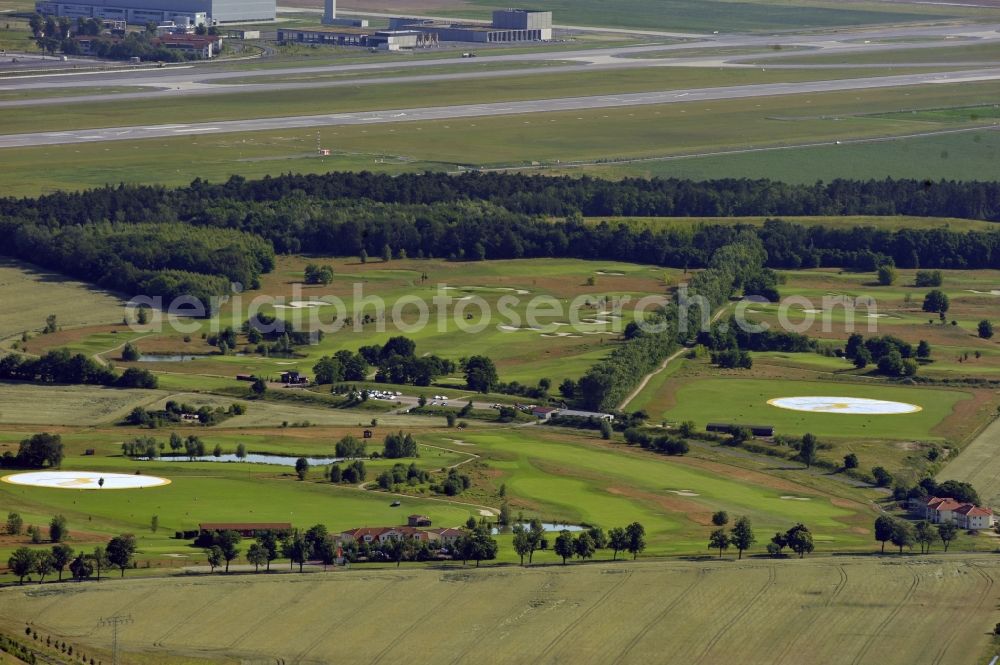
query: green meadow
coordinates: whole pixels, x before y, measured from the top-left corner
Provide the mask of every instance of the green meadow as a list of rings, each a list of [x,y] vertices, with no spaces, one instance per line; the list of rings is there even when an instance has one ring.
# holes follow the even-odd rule
[[[213,97],[181,96],[167,99],[113,100],[69,107],[62,105],[29,106],[5,109],[4,130],[6,134],[119,126],[169,124],[179,117],[196,117],[199,122],[367,111],[433,106],[442,106],[679,89],[691,87],[726,86],[855,78],[860,77],[856,70],[705,69],[681,67],[645,67],[615,70],[610,77],[606,71],[551,73],[539,70],[535,73],[461,81],[441,81],[325,87],[320,85],[300,90],[283,90],[278,96],[273,92],[242,92],[234,88]],[[897,75],[898,71],[887,69],[867,71],[862,76]]]
[[[113,182],[159,182],[176,185],[191,182],[189,151],[200,151],[200,177],[218,181],[236,173],[249,177],[292,171],[305,172],[373,169],[390,173],[489,167],[576,174],[588,172],[603,176],[656,175],[701,178],[726,177],[770,177],[798,183],[840,177],[978,178],[992,170],[1000,140],[981,127],[988,121],[982,119],[962,125],[953,121],[914,121],[897,111],[991,105],[1000,84],[986,81],[975,86],[932,85],[891,89],[784,96],[713,103],[692,103],[411,123],[393,123],[357,128],[332,127],[320,130],[320,139],[334,151],[330,157],[315,156],[316,131],[290,130],[109,142],[96,146],[9,148],[2,153],[14,168],[0,175],[0,186],[12,194],[36,194],[58,188],[76,189]],[[107,117],[99,114],[92,122],[108,125]],[[957,129],[964,133],[930,135],[940,131]],[[546,91],[545,76],[534,81]],[[891,137],[928,135],[904,140]]]
[[[656,30],[705,32],[722,31],[760,31],[827,28],[924,20],[929,14],[938,16],[966,12],[959,8],[926,8],[914,5],[895,7],[891,4],[870,2],[854,4],[849,9],[831,2],[800,1],[792,2],[735,2],[720,0],[699,1],[689,0],[622,0],[610,4],[592,0],[544,0],[537,8],[554,11],[554,23],[607,27],[617,27]],[[493,0],[465,0],[460,3],[447,3],[445,7],[423,12],[430,14],[447,14],[460,17],[487,18],[490,9],[503,8]],[[352,7],[392,7],[392,0],[353,0]]]
[[[726,377],[694,380],[675,386],[677,405],[661,415],[674,423],[692,420],[701,428],[710,422],[773,425],[777,434],[800,435],[808,432],[820,437],[846,438],[853,437],[929,440],[937,439],[933,429],[949,416],[957,403],[971,397],[962,391],[892,387],[879,384],[866,385],[846,382],[742,379]],[[802,412],[779,408],[767,403],[769,399],[797,396],[821,396],[856,397],[904,402],[922,407],[917,413],[893,415],[858,415]]]
[[[142,362],[135,365],[166,374],[163,385],[172,389],[196,389],[198,383],[184,376],[205,375],[213,382],[227,376],[230,387],[241,387],[234,380],[238,372],[272,376],[294,368],[311,375],[316,361],[341,349],[357,350],[360,346],[381,343],[402,333],[416,341],[418,354],[434,354],[455,360],[482,353],[495,360],[502,380],[534,384],[547,377],[557,385],[564,378],[576,379],[613,349],[633,313],[626,305],[618,319],[600,316],[613,299],[666,294],[666,282],[679,271],[625,263],[572,260],[460,262],[398,259],[386,264],[376,259],[362,265],[357,259],[281,258],[275,272],[265,276],[261,291],[243,293],[240,310],[231,302],[214,319],[191,323],[191,329],[176,331],[154,320],[149,327],[130,330],[121,325],[68,331],[55,338],[35,335],[26,346],[35,353],[57,345],[119,363],[119,347],[129,340],[145,353],[214,354],[188,362]],[[293,358],[272,358],[256,355],[220,355],[200,337],[230,325],[239,331],[256,296],[285,298],[284,303],[313,300],[326,303],[311,310],[291,309],[274,300],[260,301],[260,311],[287,319],[298,329],[309,328],[315,320],[332,330],[334,317],[341,322],[352,316],[357,302],[360,313],[375,316],[376,309],[369,298],[377,297],[385,303],[385,321],[357,326],[353,323],[325,336],[317,344],[300,347]],[[329,287],[301,286],[306,262],[332,263],[337,276]],[[405,299],[415,298],[427,303],[424,315]],[[570,308],[576,300],[579,325],[571,326]],[[542,304],[532,305],[532,299],[543,295]],[[435,298],[451,300],[439,307]],[[241,336],[238,351],[246,342]]]

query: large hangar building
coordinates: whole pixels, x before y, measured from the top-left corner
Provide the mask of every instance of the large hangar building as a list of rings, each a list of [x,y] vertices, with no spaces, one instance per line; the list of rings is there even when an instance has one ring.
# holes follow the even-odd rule
[[[171,21],[179,25],[191,25],[265,21],[273,21],[276,17],[276,0],[90,0],[78,3],[61,2],[50,0],[39,0],[35,6],[38,13],[48,16],[63,16],[71,18],[89,18],[124,21],[135,24],[160,23]]]

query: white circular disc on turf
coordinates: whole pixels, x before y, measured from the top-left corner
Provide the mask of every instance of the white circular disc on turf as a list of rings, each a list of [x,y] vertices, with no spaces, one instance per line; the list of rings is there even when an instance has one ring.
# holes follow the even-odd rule
[[[106,473],[86,471],[68,471],[46,470],[13,474],[1,478],[5,482],[18,485],[64,489],[105,490],[132,489],[161,486],[169,484],[170,480],[154,476],[114,473]],[[104,482],[102,487],[101,478]]]
[[[827,413],[865,415],[885,415],[915,413],[922,410],[921,406],[900,402],[862,398],[822,396],[782,397],[768,400],[768,404],[785,409],[815,413]]]

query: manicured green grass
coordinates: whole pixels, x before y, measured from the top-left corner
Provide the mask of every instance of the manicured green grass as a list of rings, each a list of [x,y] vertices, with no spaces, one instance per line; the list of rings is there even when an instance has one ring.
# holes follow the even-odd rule
[[[265,277],[261,291],[244,293],[240,310],[234,312],[230,303],[216,319],[195,323],[195,330],[158,332],[155,320],[148,332],[129,333],[122,327],[116,332],[80,331],[79,335],[59,339],[60,346],[90,354],[102,353],[132,339],[141,351],[214,355],[187,362],[141,362],[134,365],[163,374],[163,388],[190,390],[247,387],[235,381],[235,374],[246,373],[274,377],[284,370],[297,369],[311,375],[316,361],[341,349],[356,350],[365,344],[381,344],[394,335],[405,334],[417,343],[417,354],[435,354],[458,361],[463,357],[485,353],[497,364],[501,380],[535,385],[541,378],[549,378],[555,387],[565,378],[577,379],[614,348],[632,313],[626,305],[621,318],[608,325],[582,322],[578,329],[568,327],[570,302],[579,297],[593,304],[578,310],[580,320],[598,315],[600,298],[630,297],[635,299],[664,293],[664,280],[676,271],[633,264],[562,259],[467,262],[434,260],[395,260],[387,264],[375,261],[362,265],[355,259],[328,259],[320,257],[280,257],[276,270]],[[317,344],[299,347],[295,358],[272,358],[256,355],[220,355],[200,337],[230,325],[239,330],[247,317],[252,298],[260,296],[281,296],[290,301],[301,299],[341,299],[345,307],[338,320],[353,316],[356,285],[362,289],[361,296],[382,298],[386,305],[386,326],[347,327],[326,335]],[[304,264],[316,261],[333,264],[337,277],[329,287],[302,287]],[[412,329],[418,321],[414,309],[400,310],[398,320],[392,306],[403,297],[421,297],[428,307],[427,325]],[[277,309],[266,303],[261,310],[290,320],[296,329],[312,329],[311,317],[300,310]],[[28,343],[29,352],[40,353],[49,348],[49,339],[37,338]],[[319,321],[328,325],[336,311],[336,306],[318,308]],[[444,294],[453,301],[439,310],[433,299]],[[477,297],[488,309],[488,319],[481,316]],[[342,418],[342,411],[329,411],[324,418]],[[205,386],[186,376],[207,376]],[[118,360],[119,351],[104,354],[108,360]],[[410,387],[406,394],[427,393]],[[244,351],[245,339],[239,338],[239,351]],[[573,335],[566,337],[545,337],[556,333]],[[463,312],[473,315],[472,321],[465,320]],[[539,306],[532,299],[545,297]]]
[[[858,503],[850,509],[834,505],[829,499],[805,487],[769,486],[764,476],[739,481],[720,474],[717,468],[700,468],[686,461],[630,451],[556,438],[547,433],[537,434],[524,429],[471,435],[464,437],[501,461],[492,464],[504,472],[504,480],[513,499],[537,507],[542,515],[562,520],[597,524],[605,528],[637,519],[646,526],[652,552],[689,552],[701,549],[709,514],[717,510],[749,515],[764,530],[776,531],[784,524],[807,521],[824,547],[851,548],[863,542],[848,527],[863,505]],[[809,496],[807,502],[781,498],[788,495]],[[672,504],[682,508],[680,513],[670,509]]]
[[[941,124],[871,116],[904,109],[984,105],[1000,92],[1000,84],[986,82],[970,86],[939,85],[880,90],[671,105],[370,126],[363,129],[335,127],[321,130],[321,140],[336,151],[332,158],[315,157],[315,130],[285,130],[257,133],[114,142],[93,146],[47,147],[3,150],[4,159],[14,167],[0,174],[0,187],[12,194],[36,194],[58,188],[72,189],[118,181],[178,184],[190,182],[189,156],[192,149],[200,153],[199,174],[208,180],[222,180],[235,172],[252,178],[270,173],[373,169],[388,172],[491,166],[529,167],[531,159],[554,171],[581,172],[566,167],[567,162],[589,163],[587,170],[600,175],[672,175],[697,178],[730,177],[768,177],[803,183],[831,177],[949,177],[980,178],[991,169],[1000,140],[987,131],[893,142],[752,152],[718,157],[693,157],[669,161],[644,161],[623,165],[593,164],[599,160],[656,160],[668,155],[696,154],[908,134],[955,128],[954,123]]]
[[[710,422],[721,422],[751,425],[773,425],[777,434],[800,435],[809,432],[819,437],[856,437],[929,440],[940,439],[933,429],[950,415],[957,402],[970,398],[968,394],[958,390],[894,387],[878,384],[869,385],[844,382],[834,382],[724,378],[704,378],[684,383],[676,388],[676,405],[662,415],[675,423],[692,419],[700,429]],[[921,406],[923,411],[909,414],[875,416],[801,412],[778,408],[767,403],[770,399],[796,396],[842,396],[898,401]]]
[[[831,65],[840,64],[890,64],[896,62],[908,63],[987,62],[1000,60],[1000,44],[996,43],[977,44],[972,42],[959,44],[935,46],[931,48],[877,50],[867,53],[861,52],[841,53],[797,54],[786,59],[782,58],[781,63],[806,65],[823,64]],[[761,61],[762,65],[773,61]]]
[[[454,64],[429,66],[416,68],[412,67],[402,67],[398,69],[344,71],[321,74],[317,73],[276,75],[270,76],[235,76],[231,78],[213,80],[213,85],[225,84],[234,85],[274,83],[313,82],[318,83],[356,78],[375,78],[489,71],[496,71],[556,66],[565,64],[569,61],[509,62],[493,62],[478,60],[470,64]]]
[[[857,78],[857,70],[804,70],[712,69],[655,67],[616,70],[613,77],[604,72],[542,73],[463,81],[460,86],[451,81],[421,82],[358,86],[322,87],[284,91],[279,95],[269,92],[233,92],[212,97],[210,105],[198,97],[178,97],[170,99],[124,100],[73,105],[72,109],[57,105],[5,109],[4,133],[11,134],[38,131],[172,123],[179,117],[197,117],[200,122],[405,108],[539,99],[700,87]],[[864,72],[864,76],[895,75],[898,71],[886,70]]]
[[[985,129],[964,133],[812,147],[804,146],[754,152],[688,157],[674,160],[643,162],[620,165],[591,165],[578,169],[556,169],[556,173],[585,174],[607,178],[640,177],[670,177],[695,179],[732,178],[767,178],[784,182],[805,184],[842,178],[876,179],[895,178],[979,180],[994,167],[1000,148],[1000,135]],[[924,125],[910,129],[924,131],[928,126]],[[826,140],[841,140],[836,136],[829,136]]]
[[[70,97],[84,95],[105,95],[109,96],[117,94],[139,92],[148,90],[152,88],[140,86],[117,86],[115,87],[81,88],[68,88],[22,91],[0,91],[0,101],[14,101],[34,99],[42,99],[56,97]]]

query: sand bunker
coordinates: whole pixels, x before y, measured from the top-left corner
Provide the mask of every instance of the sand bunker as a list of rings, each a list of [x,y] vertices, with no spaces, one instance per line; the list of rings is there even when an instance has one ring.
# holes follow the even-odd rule
[[[988,291],[983,291],[971,289],[966,289],[966,291],[972,293],[981,295],[985,295],[1000,296],[1000,289],[995,289]]]
[[[784,495],[780,497],[783,500],[807,501],[810,501],[811,499],[807,497],[801,497],[788,495]]]
[[[153,476],[116,473],[105,473],[86,471],[37,471],[9,475],[0,479],[7,483],[37,487],[65,489],[104,490],[146,488],[167,485],[172,481],[164,478]],[[103,487],[101,482],[103,478]]]
[[[700,496],[699,494],[689,490],[666,490],[669,492],[679,496],[688,497],[695,497]]]
[[[914,413],[923,410],[920,406],[906,403],[863,398],[818,396],[776,398],[768,400],[768,404],[779,408],[816,413],[856,414],[865,415],[884,415]]]
[[[303,309],[316,308],[329,305],[329,303],[318,301],[290,301],[287,305],[279,304],[275,304],[273,307],[277,309]]]

